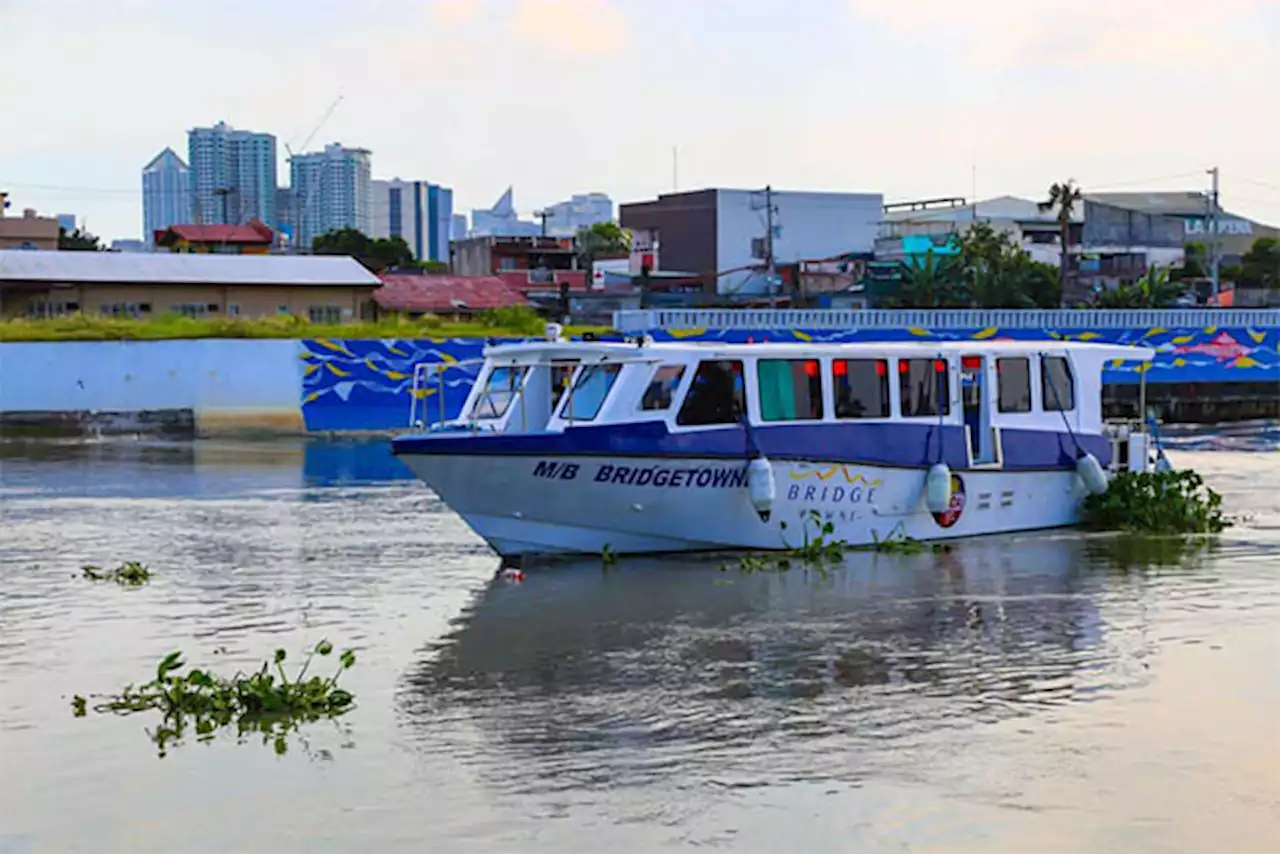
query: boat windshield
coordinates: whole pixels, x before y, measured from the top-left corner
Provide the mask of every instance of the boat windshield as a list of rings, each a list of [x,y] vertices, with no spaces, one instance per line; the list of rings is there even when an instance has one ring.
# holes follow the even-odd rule
[[[501,418],[505,414],[522,385],[528,370],[528,366],[495,366],[490,373],[485,385],[476,400],[471,414],[473,418],[480,420]]]
[[[596,418],[622,367],[618,362],[586,366],[582,369],[564,405],[561,417],[568,421],[589,421]]]

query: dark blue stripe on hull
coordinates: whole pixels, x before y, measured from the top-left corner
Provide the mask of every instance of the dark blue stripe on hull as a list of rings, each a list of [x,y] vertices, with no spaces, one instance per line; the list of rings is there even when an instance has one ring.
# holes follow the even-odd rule
[[[751,445],[772,459],[815,461],[918,468],[938,463],[941,440],[941,460],[957,470],[969,468],[963,427],[913,424],[823,424],[752,427],[750,447],[747,432],[741,426],[684,433],[670,433],[663,422],[575,427],[560,433],[520,434],[475,434],[468,432],[402,436],[392,441],[394,454],[505,456],[590,456],[745,459],[751,456]],[[1077,435],[1075,440],[1065,432],[1004,429],[1001,433],[1005,471],[1060,469],[1075,467],[1077,440],[1083,450],[1093,453],[1105,467],[1111,460],[1110,441],[1099,435]]]

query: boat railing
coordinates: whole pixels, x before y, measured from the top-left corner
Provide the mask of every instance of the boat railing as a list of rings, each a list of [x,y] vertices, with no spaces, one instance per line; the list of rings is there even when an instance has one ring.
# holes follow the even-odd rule
[[[860,330],[917,328],[931,330],[988,329],[1122,329],[1240,327],[1272,326],[1280,322],[1280,309],[1213,308],[1143,309],[731,309],[651,309],[614,311],[613,329],[630,334],[669,330]]]

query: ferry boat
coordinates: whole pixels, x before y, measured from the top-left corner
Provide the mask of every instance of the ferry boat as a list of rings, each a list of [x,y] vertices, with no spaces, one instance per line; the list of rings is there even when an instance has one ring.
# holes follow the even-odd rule
[[[1078,522],[1085,494],[1105,491],[1112,470],[1149,468],[1156,459],[1142,426],[1104,424],[1101,402],[1102,368],[1110,360],[1150,361],[1147,348],[1065,341],[979,341],[883,343],[778,343],[654,342],[646,336],[619,341],[565,341],[552,323],[544,340],[490,346],[457,418],[428,423],[418,399],[444,410],[442,378],[433,398],[423,396],[441,366],[420,365],[415,369],[411,432],[393,438],[392,451],[505,560],[550,555],[792,549],[830,523],[828,539],[858,546],[901,536],[923,541],[1071,526]]]

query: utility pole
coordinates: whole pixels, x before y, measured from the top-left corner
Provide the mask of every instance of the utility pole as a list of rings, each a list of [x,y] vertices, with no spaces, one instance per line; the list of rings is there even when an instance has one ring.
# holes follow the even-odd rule
[[[776,272],[774,245],[774,212],[771,185],[765,187],[766,221],[767,232],[766,241],[766,256],[768,283],[771,297],[770,301],[771,307],[776,308],[777,301],[774,280]]]
[[[1219,219],[1219,168],[1215,166],[1207,171],[1212,177],[1211,195],[1209,199],[1210,209],[1207,223],[1209,234],[1210,262],[1210,274],[1212,295],[1216,303],[1220,293],[1220,262],[1219,239],[1220,224]]]
[[[229,219],[228,204],[228,199],[231,193],[234,192],[234,188],[226,187],[220,187],[214,190],[214,196],[221,196],[221,202],[222,224],[232,224]]]
[[[679,188],[678,171],[678,146],[672,146],[672,168],[673,192],[678,192]]]
[[[540,219],[541,223],[541,237],[547,237],[547,219],[554,214],[550,211],[545,209],[534,212],[534,216]]]
[[[771,185],[764,188],[766,221],[766,234],[763,244],[765,267],[771,307],[776,307],[777,301],[774,282],[776,275],[776,268],[774,244],[775,220],[775,209],[772,196],[772,190]],[[751,205],[752,210],[758,211],[759,207],[753,199]]]

